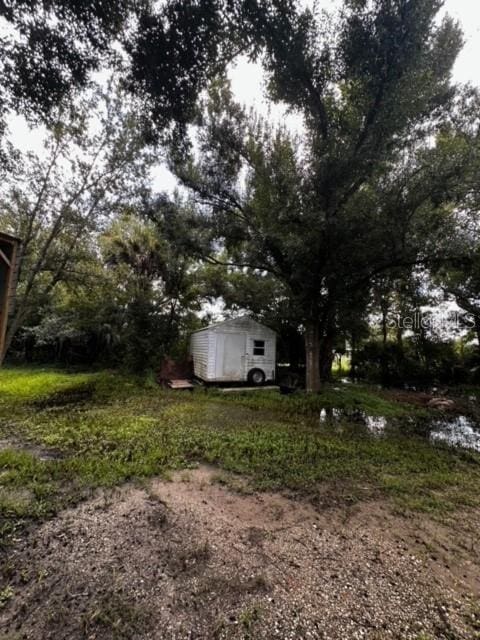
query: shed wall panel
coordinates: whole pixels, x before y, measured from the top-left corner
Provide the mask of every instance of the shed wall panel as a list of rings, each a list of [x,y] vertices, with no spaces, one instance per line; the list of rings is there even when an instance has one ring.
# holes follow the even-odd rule
[[[216,362],[216,353],[217,349],[216,334],[211,331],[208,332],[209,340],[208,368],[208,380],[215,380]]]
[[[191,336],[190,351],[193,358],[195,375],[204,380],[212,382],[231,381],[246,381],[248,373],[252,368],[259,368],[264,372],[267,379],[274,379],[275,375],[276,353],[276,333],[270,329],[247,317],[242,317],[217,324],[196,332]],[[224,355],[224,346],[229,343],[228,338],[229,334],[233,334],[244,337],[245,353],[239,362],[238,370],[233,371],[231,366],[225,371],[225,364],[229,357]],[[253,350],[254,340],[265,340],[265,356],[255,356]],[[233,348],[235,340],[232,344],[232,358],[233,356]]]
[[[193,358],[194,368],[194,374],[202,379],[208,379],[209,361],[209,331],[191,334],[190,351]]]

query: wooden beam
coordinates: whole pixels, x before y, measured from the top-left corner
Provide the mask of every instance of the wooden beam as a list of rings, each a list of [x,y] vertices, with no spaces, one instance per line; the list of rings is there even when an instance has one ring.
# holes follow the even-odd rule
[[[276,385],[270,385],[268,386],[246,387],[226,387],[220,389],[221,393],[225,394],[246,392],[261,391],[274,391],[272,390],[278,391],[280,387]]]
[[[0,234],[0,240],[10,244],[12,252],[9,260],[4,252],[0,249],[3,258],[6,266],[6,273],[4,290],[0,300],[0,367],[3,362],[5,354],[7,326],[10,307],[10,303],[14,293],[15,279],[15,272],[17,264],[17,257],[19,250],[20,242],[15,239],[3,237],[3,234]]]
[[[0,258],[6,263],[7,267],[11,268],[11,262],[3,251],[4,250],[0,249]]]
[[[192,390],[194,389],[194,385],[188,380],[184,379],[173,379],[168,381],[168,385],[170,389],[177,390]]]

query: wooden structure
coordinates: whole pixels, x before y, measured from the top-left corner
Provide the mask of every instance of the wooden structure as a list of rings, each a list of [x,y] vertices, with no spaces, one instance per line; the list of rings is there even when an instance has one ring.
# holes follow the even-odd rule
[[[190,351],[193,361],[195,376],[205,382],[248,382],[253,386],[262,386],[267,380],[275,381],[276,357],[276,333],[268,327],[260,324],[247,316],[242,316],[237,318],[218,323],[197,331],[192,334],[190,342]]]
[[[277,391],[281,388],[276,385],[264,385],[266,386],[244,387],[230,387],[221,389],[220,392],[223,394],[229,394],[249,392],[260,391]]]
[[[178,389],[193,388],[189,381],[190,381],[193,376],[193,362],[189,359],[179,360],[175,360],[167,356],[163,360],[159,369],[157,372],[157,382],[162,385],[171,388]],[[186,386],[184,383],[185,383],[191,386]]]
[[[170,389],[175,390],[188,390],[193,391],[194,387],[190,380],[184,379],[173,379],[168,381],[167,385]]]
[[[20,261],[21,253],[21,241],[17,238],[7,234],[0,232],[0,364],[2,363],[4,355],[6,334],[9,315],[13,312],[15,300],[15,294]]]

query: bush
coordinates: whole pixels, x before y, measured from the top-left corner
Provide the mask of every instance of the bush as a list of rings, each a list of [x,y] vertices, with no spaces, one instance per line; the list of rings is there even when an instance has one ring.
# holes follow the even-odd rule
[[[356,370],[359,377],[389,386],[400,386],[406,384],[419,387],[439,383],[447,383],[451,382],[462,383],[468,382],[471,376],[469,369],[461,361],[453,342],[445,343],[424,340],[420,343],[413,337],[403,341],[402,345],[390,342],[385,345],[378,341],[369,341],[356,353]]]

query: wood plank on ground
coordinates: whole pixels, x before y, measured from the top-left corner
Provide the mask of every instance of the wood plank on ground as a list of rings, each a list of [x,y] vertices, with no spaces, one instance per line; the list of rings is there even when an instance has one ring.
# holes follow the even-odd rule
[[[174,380],[169,380],[168,382],[168,386],[172,389],[176,390],[185,389],[193,389],[194,385],[189,380],[183,379],[176,379]]]
[[[268,386],[246,387],[237,387],[225,388],[219,389],[223,393],[230,393],[250,391],[263,391],[278,390],[280,386],[274,385]]]

